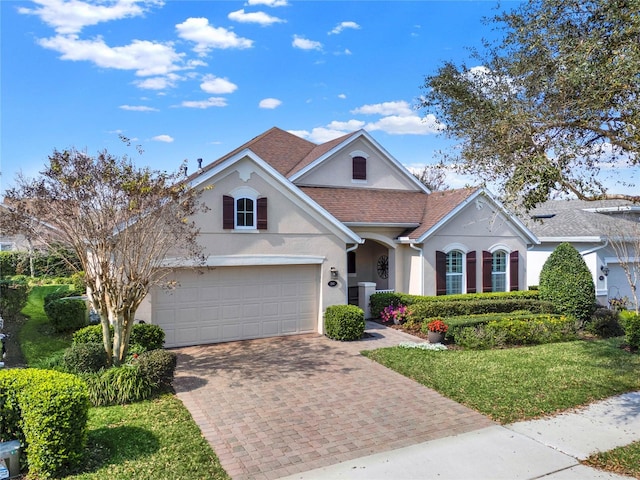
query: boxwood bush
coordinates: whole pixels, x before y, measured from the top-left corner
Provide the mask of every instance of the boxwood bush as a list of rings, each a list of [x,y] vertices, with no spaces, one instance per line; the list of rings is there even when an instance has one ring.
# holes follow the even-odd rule
[[[160,349],[148,351],[140,354],[135,361],[140,369],[141,374],[147,378],[152,387],[153,392],[163,392],[171,389],[177,364],[177,356],[175,353]]]
[[[73,332],[87,325],[88,321],[86,302],[80,298],[71,298],[65,297],[45,302],[44,307],[45,312],[51,324],[54,328],[56,332]]]
[[[30,288],[26,280],[12,279],[0,279],[0,316],[6,319],[9,318],[14,317],[26,306],[30,289]]]
[[[326,336],[333,339],[343,341],[348,341],[359,340],[364,333],[365,327],[364,311],[355,305],[334,305],[326,308],[324,316]]]
[[[63,370],[72,373],[83,373],[96,372],[108,366],[108,359],[102,342],[89,342],[91,343],[72,344],[69,348],[65,350],[62,357],[61,366]]]
[[[160,326],[149,324],[134,324],[130,338],[130,345],[133,350],[137,344],[143,351],[161,349],[163,348],[165,339],[165,333]],[[73,344],[84,343],[90,343],[103,342],[102,333],[102,326],[100,324],[88,326],[76,331],[73,336]],[[113,327],[110,326],[111,338],[113,338]]]
[[[48,478],[62,476],[80,464],[87,439],[87,425],[89,404],[86,384],[76,376],[49,370],[27,369],[0,370],[0,440],[4,441],[17,438],[21,442],[31,478]]]
[[[555,313],[554,307],[551,303],[531,298],[512,298],[477,300],[458,300],[431,302],[422,302],[413,304],[409,308],[410,312],[409,319],[415,322],[421,322],[424,318],[441,317],[448,317],[465,315],[499,313],[509,313],[517,311],[526,310],[535,313]]]
[[[624,329],[625,341],[632,349],[636,351],[640,349],[640,315],[630,311],[620,312],[622,326]]]

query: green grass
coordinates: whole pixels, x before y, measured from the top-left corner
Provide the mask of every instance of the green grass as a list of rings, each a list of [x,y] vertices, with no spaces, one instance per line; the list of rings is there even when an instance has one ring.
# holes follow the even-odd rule
[[[30,318],[22,328],[18,336],[22,352],[28,365],[36,368],[44,366],[53,358],[60,355],[62,351],[71,345],[71,336],[57,334],[51,326],[43,309],[44,298],[48,294],[56,291],[69,289],[70,285],[48,285],[46,286],[36,286],[32,288],[27,304],[21,312]]]
[[[620,447],[607,452],[598,453],[591,456],[584,462],[585,464],[610,471],[620,474],[640,478],[640,442],[636,442],[629,445]]]
[[[127,405],[93,408],[89,410],[88,441],[85,463],[77,473],[64,478],[88,480],[117,480],[194,479],[231,479],[221,466],[217,457],[182,403],[173,395],[164,395],[156,399]],[[27,306],[21,312],[29,317],[18,335],[22,350],[29,366],[42,368],[59,356],[71,343],[71,336],[55,334],[43,310],[43,300],[47,294],[67,286],[37,286],[32,289]]]
[[[217,458],[191,417],[180,401],[174,395],[165,395],[155,400],[126,405],[90,409],[87,461],[82,473],[65,477],[66,479],[89,480],[155,480],[160,478],[177,480],[206,479],[230,479],[220,464]]]
[[[540,345],[533,347],[478,351],[466,350],[452,350],[436,352],[396,347],[375,350],[362,354],[376,361],[502,423],[510,423],[554,413],[618,394],[640,389],[640,355],[633,355],[620,348],[620,339],[580,341]]]

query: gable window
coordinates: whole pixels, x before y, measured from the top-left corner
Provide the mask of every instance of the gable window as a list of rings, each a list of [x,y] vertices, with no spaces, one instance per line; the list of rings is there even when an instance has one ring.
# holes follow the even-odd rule
[[[256,198],[240,194],[236,196],[223,195],[223,229],[250,230],[267,230],[267,197]]]
[[[492,257],[491,280],[492,292],[503,292],[507,291],[507,254],[504,250],[500,250],[493,252]]]
[[[458,250],[452,250],[446,254],[446,295],[463,293],[463,275],[464,277],[463,260],[464,254]]]
[[[255,221],[256,216],[254,199],[249,198],[240,198],[235,200],[236,208],[235,207],[236,217],[235,228],[256,228]]]
[[[352,180],[367,180],[367,161],[365,157],[360,156],[356,156],[352,158]]]

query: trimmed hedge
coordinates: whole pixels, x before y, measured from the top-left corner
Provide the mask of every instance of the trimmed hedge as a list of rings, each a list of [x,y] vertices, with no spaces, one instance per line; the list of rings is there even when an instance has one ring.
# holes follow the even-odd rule
[[[170,352],[162,349],[158,349],[145,352],[139,355],[135,361],[139,367],[140,371],[149,381],[152,387],[153,392],[163,392],[171,389],[177,364],[177,356],[174,352]]]
[[[20,280],[16,279],[10,280],[0,279],[0,316],[4,318],[14,317],[26,306],[30,289],[30,288],[26,280]]]
[[[414,304],[409,307],[410,310],[409,321],[420,322],[424,319],[435,317],[447,317],[477,314],[504,313],[509,313],[522,310],[526,310],[535,313],[555,313],[555,309],[551,303],[531,298],[507,298],[503,299],[473,300],[457,300],[445,302],[440,301],[436,302],[429,301]]]
[[[34,267],[36,277],[50,276],[51,277],[67,277],[71,275],[76,271],[81,269],[81,264],[74,252],[67,249],[61,248],[56,252],[54,249],[51,253],[35,251],[33,255]],[[0,253],[0,273],[4,276],[18,275],[22,274],[26,275],[30,275],[30,256],[28,251],[4,251]],[[70,261],[74,266],[70,267],[68,261]]]
[[[0,370],[0,440],[4,441],[17,438],[21,442],[29,469],[29,477],[34,478],[48,478],[61,476],[69,472],[80,464],[87,439],[87,425],[89,405],[86,384],[76,376],[49,370],[27,369]]]
[[[160,349],[164,348],[165,334],[161,327],[151,324],[134,324],[130,337],[129,345],[132,350],[136,344],[144,351]],[[73,336],[73,344],[103,342],[102,333],[102,327],[99,323],[98,325],[90,325],[81,329],[76,331]],[[114,330],[111,325],[110,330],[112,339]]]
[[[64,371],[71,373],[83,373],[96,372],[108,366],[108,359],[102,342],[94,342],[92,343],[71,344],[73,345],[65,350],[62,358],[61,365]]]
[[[350,341],[359,340],[365,332],[365,322],[363,310],[354,305],[334,305],[326,308],[324,316],[326,336],[333,339],[343,341]]]
[[[54,328],[56,332],[72,332],[77,330],[86,326],[88,322],[88,315],[86,303],[83,299],[77,298],[71,298],[67,297],[51,300],[44,303],[44,310],[51,324]]]
[[[371,312],[374,317],[379,317],[383,309],[390,305],[397,306],[401,304],[409,306],[414,304],[427,302],[432,303],[436,303],[456,301],[488,301],[512,299],[529,299],[534,300],[539,299],[539,291],[523,290],[522,291],[504,292],[496,292],[469,294],[443,295],[441,296],[426,296],[412,295],[400,293],[377,293],[372,295],[370,299],[370,306]]]
[[[625,341],[633,350],[640,350],[640,315],[630,311],[621,312],[621,322],[624,329]]]

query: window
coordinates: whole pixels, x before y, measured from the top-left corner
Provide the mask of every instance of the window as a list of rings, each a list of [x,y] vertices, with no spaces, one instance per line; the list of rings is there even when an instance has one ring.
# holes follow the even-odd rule
[[[504,250],[499,250],[492,253],[491,283],[493,292],[503,292],[507,291],[507,254]]]
[[[256,216],[255,207],[255,203],[253,199],[247,198],[240,198],[236,200],[236,217],[235,228],[255,228],[255,220]]]
[[[347,273],[355,275],[356,273],[356,253],[352,251],[347,253]]]
[[[256,199],[245,196],[239,196],[235,198],[224,194],[223,199],[223,229],[252,230],[267,230],[267,197],[261,197]]]
[[[463,266],[463,253],[457,250],[453,250],[446,254],[446,295],[463,293],[463,277],[464,273]]]
[[[356,156],[352,158],[352,180],[367,180],[366,163],[366,158],[361,156]]]

